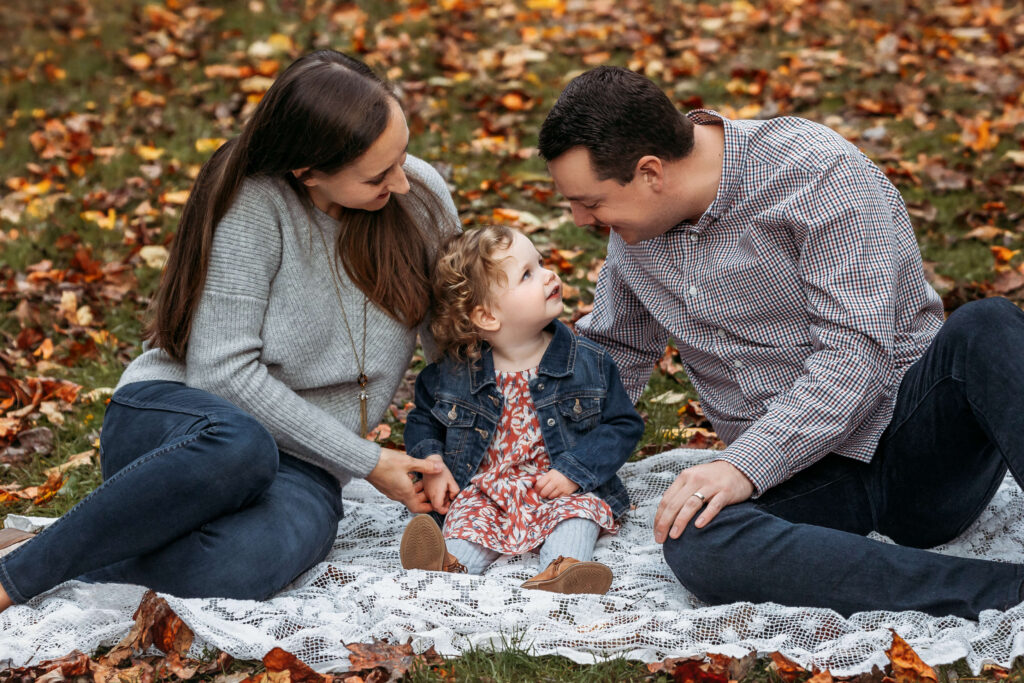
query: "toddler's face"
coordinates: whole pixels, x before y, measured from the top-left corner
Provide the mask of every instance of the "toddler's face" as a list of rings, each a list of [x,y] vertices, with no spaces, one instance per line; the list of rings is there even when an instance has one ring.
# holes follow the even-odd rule
[[[506,279],[505,284],[500,281],[492,283],[490,290],[490,311],[505,329],[509,327],[524,332],[539,331],[562,313],[561,281],[557,274],[543,266],[540,255],[530,240],[517,231],[509,248],[496,253],[495,258],[501,260],[501,267]]]

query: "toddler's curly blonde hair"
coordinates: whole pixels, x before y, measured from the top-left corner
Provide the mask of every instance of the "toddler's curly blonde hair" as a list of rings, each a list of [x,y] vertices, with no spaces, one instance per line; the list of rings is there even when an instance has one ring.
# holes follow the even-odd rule
[[[514,238],[514,231],[506,226],[494,225],[472,229],[452,237],[442,247],[434,270],[433,287],[433,307],[430,327],[440,352],[457,360],[476,361],[480,356],[480,333],[471,320],[470,314],[478,306],[488,306],[491,284],[504,282],[506,276],[500,265],[503,259],[495,258],[495,254],[510,247]]]

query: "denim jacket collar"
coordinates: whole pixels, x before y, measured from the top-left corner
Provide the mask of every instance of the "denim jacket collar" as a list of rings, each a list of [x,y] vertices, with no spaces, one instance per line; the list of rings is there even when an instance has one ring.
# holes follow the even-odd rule
[[[553,337],[539,364],[538,373],[553,377],[567,377],[573,374],[577,351],[578,340],[565,324],[555,319],[544,329],[553,333]],[[485,342],[481,348],[481,358],[471,373],[470,382],[471,393],[476,394],[488,384],[496,384],[492,351],[490,345]]]

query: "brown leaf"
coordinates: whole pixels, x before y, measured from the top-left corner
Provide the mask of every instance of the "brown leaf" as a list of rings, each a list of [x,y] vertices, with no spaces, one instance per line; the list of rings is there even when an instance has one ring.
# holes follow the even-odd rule
[[[263,657],[263,661],[268,673],[273,674],[288,672],[288,679],[293,683],[326,683],[329,678],[319,674],[292,654],[276,646]]]
[[[931,667],[924,663],[912,648],[898,635],[896,631],[892,629],[892,645],[886,652],[892,667],[891,679],[897,683],[918,683],[929,682],[934,683],[938,680],[936,673]]]
[[[103,665],[116,666],[130,657],[136,652],[142,651],[152,645],[170,656],[175,655],[179,658],[183,658],[192,644],[193,634],[191,630],[174,612],[163,598],[158,597],[154,591],[149,590],[144,595],[133,617],[135,622],[129,633],[106,655],[99,660]]]
[[[806,670],[798,664],[794,662],[778,652],[772,652],[770,656],[772,661],[769,666],[777,672],[780,678],[788,683],[803,677],[807,674]]]
[[[411,644],[405,644],[393,645],[385,641],[374,639],[373,643],[344,644],[350,650],[349,663],[350,669],[355,672],[362,672],[367,669],[383,668],[390,676],[387,680],[399,680],[411,667],[415,661],[428,666],[441,663],[442,659],[436,652],[433,647],[418,655],[413,653]]]

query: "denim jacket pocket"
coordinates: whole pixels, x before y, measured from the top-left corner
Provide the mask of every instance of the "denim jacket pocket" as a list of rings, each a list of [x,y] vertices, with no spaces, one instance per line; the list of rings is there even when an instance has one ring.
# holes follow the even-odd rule
[[[575,397],[562,398],[558,399],[558,409],[564,421],[573,428],[588,430],[596,426],[600,418],[602,410],[602,399],[597,396],[573,396]]]
[[[476,420],[476,413],[462,404],[449,400],[439,399],[431,409],[432,416],[445,427],[445,455],[457,455],[462,453],[466,446],[467,439],[472,432],[472,428]]]

